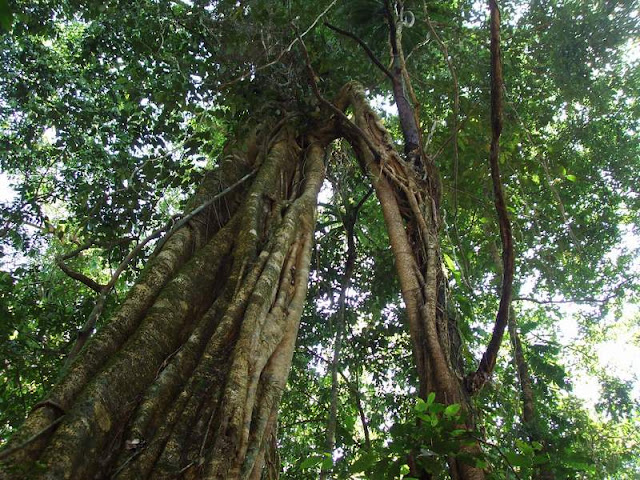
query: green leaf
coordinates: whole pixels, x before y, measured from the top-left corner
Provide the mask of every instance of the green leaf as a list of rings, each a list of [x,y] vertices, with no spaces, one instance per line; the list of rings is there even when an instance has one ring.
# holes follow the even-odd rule
[[[426,402],[427,405],[432,405],[435,400],[436,394],[435,392],[431,392],[428,396]]]
[[[370,469],[375,463],[377,459],[376,455],[372,452],[366,452],[358,458],[351,466],[350,471],[354,473],[364,472]]]
[[[7,32],[11,31],[13,20],[13,13],[10,8],[7,0],[0,0],[0,30],[3,30]]]
[[[572,182],[575,182],[576,180],[576,176],[572,174],[567,174],[566,177],[566,179]]]
[[[456,415],[459,411],[462,405],[458,404],[452,404],[448,406],[447,406],[444,412],[444,415],[448,417],[452,417]]]
[[[523,440],[516,439],[516,446],[521,450],[523,454],[528,455],[533,455],[535,452],[534,447],[525,442],[521,441]]]
[[[447,268],[451,271],[453,272],[453,271],[457,270],[454,262],[451,257],[447,254],[443,252],[443,259]]]
[[[532,462],[528,456],[515,452],[511,451],[507,451],[503,453],[505,457],[512,466],[520,466],[518,467],[526,466],[530,466]]]
[[[330,455],[329,457],[323,459],[322,462],[321,466],[322,470],[328,470],[332,469],[333,465],[333,460]]]
[[[300,465],[300,468],[303,470],[309,469],[323,462],[324,458],[323,456],[314,455],[305,459]]]

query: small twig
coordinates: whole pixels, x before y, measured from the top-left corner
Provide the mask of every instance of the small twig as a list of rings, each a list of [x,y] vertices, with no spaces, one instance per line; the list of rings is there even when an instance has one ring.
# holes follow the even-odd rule
[[[77,271],[73,270],[67,265],[64,262],[61,258],[57,258],[56,261],[57,266],[69,277],[82,283],[89,288],[97,293],[99,293],[104,289],[105,285],[100,284],[95,281],[87,276]]]
[[[176,477],[177,478],[178,478],[188,470],[195,465],[195,461],[192,461],[184,467],[179,471],[177,472]]]

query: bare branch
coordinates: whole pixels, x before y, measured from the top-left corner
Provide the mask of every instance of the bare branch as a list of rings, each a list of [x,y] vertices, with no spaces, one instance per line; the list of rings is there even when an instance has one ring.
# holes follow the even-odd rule
[[[97,293],[101,293],[105,286],[105,285],[100,284],[89,277],[81,273],[70,268],[65,262],[65,261],[77,256],[84,251],[96,245],[96,241],[90,240],[71,251],[56,258],[56,263],[61,270],[70,277],[82,283]],[[108,250],[116,245],[132,241],[133,239],[129,237],[124,237],[103,247],[104,249]]]
[[[71,278],[78,281],[82,283],[89,288],[97,293],[101,293],[105,285],[100,284],[95,281],[87,276],[79,272],[72,269],[67,265],[59,258],[57,258],[56,261],[57,266],[67,275]]]
[[[502,129],[503,97],[502,84],[503,86],[502,65],[500,55],[500,13],[496,0],[489,0],[490,12],[491,44],[491,117],[492,135],[490,155],[491,178],[493,183],[495,207],[497,213],[503,250],[502,255],[503,273],[500,302],[491,339],[476,371],[467,376],[465,383],[468,391],[473,394],[480,390],[488,380],[495,367],[497,356],[508,321],[512,295],[515,257],[511,225],[509,218],[499,170],[500,133]]]
[[[393,82],[394,78],[390,71],[384,66],[376,56],[369,46],[361,39],[356,35],[348,31],[339,28],[327,22],[324,22],[324,25],[336,32],[340,34],[348,37],[356,41],[364,50],[374,64]]]

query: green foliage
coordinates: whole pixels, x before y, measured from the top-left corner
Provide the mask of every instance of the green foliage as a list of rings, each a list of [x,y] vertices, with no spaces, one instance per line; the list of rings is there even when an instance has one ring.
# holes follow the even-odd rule
[[[358,262],[349,292],[338,389],[339,401],[335,452],[324,451],[331,382],[328,366],[337,327],[333,317],[344,265],[346,235],[341,225],[369,188],[348,148],[337,143],[327,169],[332,192],[320,207],[307,305],[278,425],[284,479],[306,479],[331,466],[335,477],[408,478],[408,455],[436,477],[443,475],[447,455],[465,456],[462,446],[475,437],[483,441],[483,457],[466,459],[489,468],[493,479],[528,478],[544,467],[560,478],[635,478],[639,473],[639,415],[636,380],[602,368],[595,353],[619,322],[638,337],[638,318],[628,312],[638,304],[638,228],[640,221],[639,73],[637,56],[638,8],[637,1],[501,1],[506,104],[500,159],[518,253],[515,312],[532,381],[537,420],[523,421],[521,389],[509,347],[505,344],[492,382],[475,398],[477,432],[466,431],[459,407],[416,397],[416,376],[389,243],[374,195],[363,203],[355,228]],[[95,294],[61,273],[53,259],[90,240],[104,247],[126,236],[138,240],[168,220],[195,189],[206,168],[213,168],[224,154],[224,143],[259,124],[293,114],[302,122],[313,121],[320,106],[310,88],[295,31],[302,33],[323,95],[330,100],[349,79],[362,82],[376,101],[389,96],[388,80],[351,39],[337,35],[322,24],[326,20],[361,37],[385,66],[389,64],[388,34],[382,0],[339,1],[321,18],[330,1],[106,2],[44,1],[0,1],[0,169],[17,194],[0,206],[0,438],[5,439],[54,380],[77,331],[94,305]],[[447,316],[456,322],[464,344],[459,353],[468,371],[476,364],[493,326],[500,273],[497,228],[487,167],[489,94],[486,7],[470,0],[404,1],[416,18],[414,26],[403,29],[403,47],[420,111],[426,149],[440,169],[443,183],[441,253],[450,288]],[[69,262],[73,268],[103,282],[129,251],[128,243],[109,248],[93,248]],[[110,307],[143,266],[152,245],[126,270]],[[599,381],[600,393],[585,401],[577,374]],[[392,135],[400,138],[397,119],[386,111],[381,117]],[[575,322],[577,332],[569,341],[565,332]],[[427,15],[442,42],[438,42],[427,24]]]

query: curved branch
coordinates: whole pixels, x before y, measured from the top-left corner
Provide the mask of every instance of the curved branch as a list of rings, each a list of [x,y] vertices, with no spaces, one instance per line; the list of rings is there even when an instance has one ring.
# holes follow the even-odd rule
[[[465,380],[467,390],[472,394],[480,390],[488,380],[495,367],[497,356],[508,321],[511,302],[515,259],[512,232],[499,170],[500,135],[502,130],[503,90],[502,66],[500,56],[500,13],[496,0],[489,0],[490,10],[491,45],[491,117],[492,135],[490,155],[490,166],[495,200],[495,207],[497,213],[503,250],[502,254],[503,274],[500,302],[491,339],[476,371],[469,375]]]
[[[90,240],[75,249],[63,255],[58,256],[55,261],[58,267],[66,274],[73,279],[79,281],[97,293],[101,293],[106,286],[99,283],[87,276],[71,268],[64,262],[78,255],[82,252],[96,245],[96,241]],[[134,239],[130,237],[124,237],[106,245],[100,245],[103,249],[108,250],[117,245],[130,242]]]
[[[88,249],[94,245],[94,241],[90,240],[67,254],[59,256],[55,260],[58,267],[67,275],[73,279],[79,281],[89,288],[93,290],[97,293],[100,293],[104,287],[104,285],[100,284],[83,274],[70,268],[64,261],[78,255],[83,251]]]
[[[323,24],[332,30],[340,34],[348,37],[352,39],[358,43],[376,66],[392,81],[394,80],[392,73],[382,64],[368,45],[364,41],[354,34],[348,31],[344,30],[329,23],[325,21]]]

